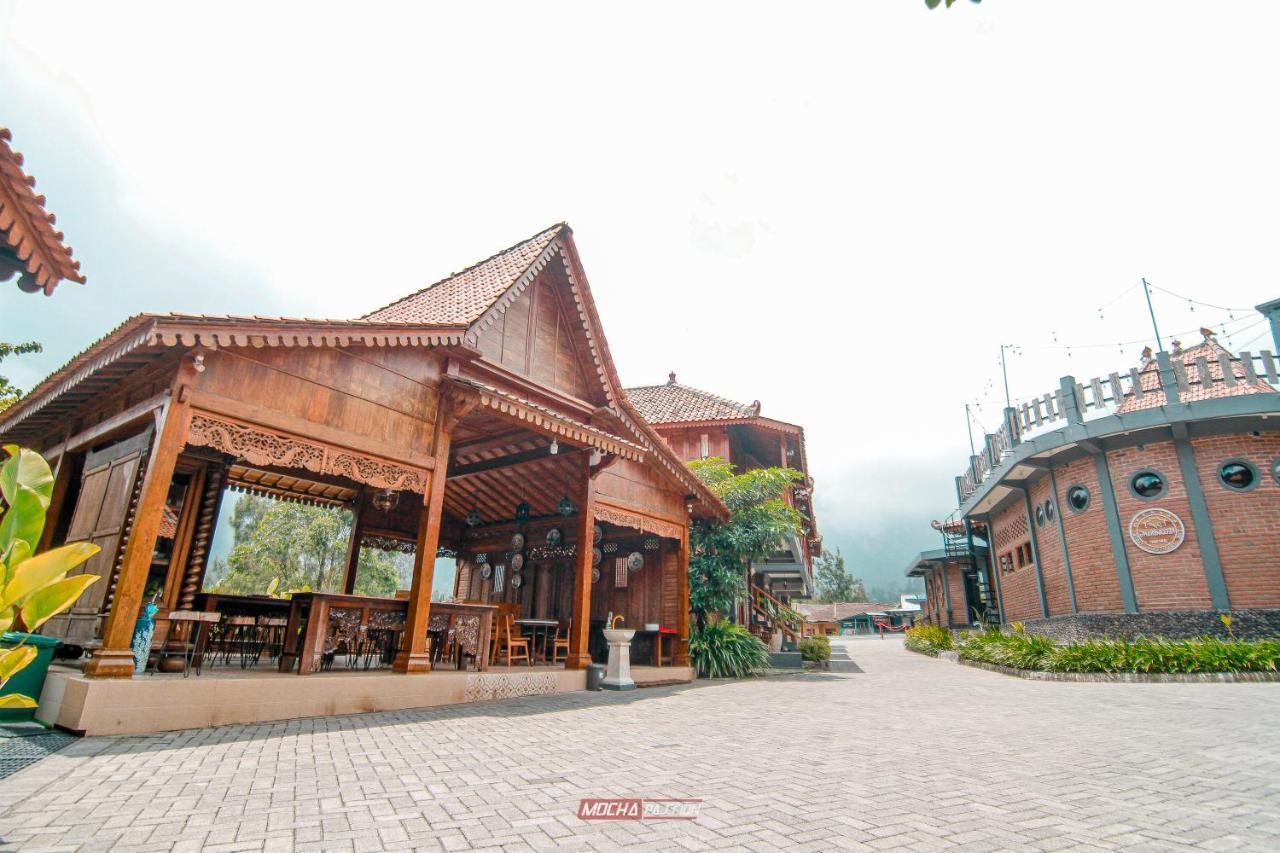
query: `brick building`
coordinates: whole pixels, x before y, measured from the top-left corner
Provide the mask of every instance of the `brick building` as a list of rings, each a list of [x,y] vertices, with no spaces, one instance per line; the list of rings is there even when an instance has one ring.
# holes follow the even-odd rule
[[[1138,368],[1081,383],[1065,376],[1055,391],[1005,411],[1004,423],[956,480],[960,509],[950,520],[935,523],[947,547],[917,557],[906,573],[926,579],[928,621],[946,625],[972,624],[975,601],[992,621],[1023,622],[1028,630],[1063,638],[1148,634],[1183,636],[1226,632],[1218,616],[1231,612],[1237,636],[1280,633],[1280,378],[1272,352],[1231,354],[1205,329],[1202,342],[1185,349],[1175,340],[1169,352],[1145,352]],[[1280,349],[1280,299],[1258,307],[1270,320]]]

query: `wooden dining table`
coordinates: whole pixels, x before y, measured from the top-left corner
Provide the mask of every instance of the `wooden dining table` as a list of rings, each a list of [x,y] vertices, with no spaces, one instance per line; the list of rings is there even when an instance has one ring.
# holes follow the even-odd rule
[[[548,648],[551,631],[559,626],[559,620],[525,618],[513,620],[513,624],[524,630],[528,630],[531,635],[533,648],[538,648],[537,642],[540,633],[542,637],[542,659],[545,663],[549,659]]]

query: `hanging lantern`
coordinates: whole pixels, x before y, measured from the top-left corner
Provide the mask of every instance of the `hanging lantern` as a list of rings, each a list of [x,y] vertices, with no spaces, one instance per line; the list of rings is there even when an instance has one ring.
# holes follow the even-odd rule
[[[399,493],[389,488],[383,490],[375,495],[372,500],[372,505],[381,512],[388,512],[392,510],[398,505],[399,497]]]
[[[516,506],[515,515],[515,522],[518,524],[523,524],[528,522],[530,516],[531,508],[529,502],[522,502]]]
[[[558,511],[561,515],[567,517],[571,515],[576,511],[573,503],[568,496],[561,498],[557,505]]]
[[[466,516],[466,522],[469,527],[477,527],[482,523],[482,519],[478,509],[473,508]]]

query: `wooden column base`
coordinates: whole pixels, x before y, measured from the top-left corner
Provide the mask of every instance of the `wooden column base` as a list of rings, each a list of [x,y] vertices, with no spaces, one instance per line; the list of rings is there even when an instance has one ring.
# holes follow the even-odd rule
[[[135,663],[132,651],[127,650],[100,648],[94,652],[91,659],[84,668],[84,673],[87,677],[102,678],[132,678],[134,674]]]
[[[567,670],[584,669],[594,662],[588,654],[571,654],[566,657],[564,664]]]
[[[673,660],[673,666],[688,667],[692,665],[690,657],[687,652],[681,652],[676,654]]]
[[[431,671],[430,654],[426,652],[422,653],[412,653],[402,649],[397,654],[392,664],[393,672],[408,674],[426,673]]]

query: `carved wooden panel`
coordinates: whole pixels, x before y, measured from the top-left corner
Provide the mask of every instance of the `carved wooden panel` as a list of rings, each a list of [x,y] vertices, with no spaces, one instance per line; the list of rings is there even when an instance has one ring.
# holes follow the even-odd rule
[[[193,415],[186,442],[194,446],[206,446],[243,459],[253,465],[301,468],[313,472],[340,476],[376,487],[425,494],[430,476],[424,471],[299,438],[275,433],[257,427],[221,419],[202,412]]]

